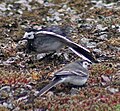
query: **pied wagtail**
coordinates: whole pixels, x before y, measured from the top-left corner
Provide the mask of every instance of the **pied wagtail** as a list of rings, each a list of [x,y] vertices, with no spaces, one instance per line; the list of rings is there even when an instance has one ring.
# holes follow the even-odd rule
[[[22,39],[23,40],[27,40],[28,44],[27,42],[27,48],[30,50],[32,50],[38,53],[44,53],[53,52],[57,51],[65,45],[69,47],[70,51],[71,50],[80,57],[81,57],[85,60],[89,61],[90,62],[95,62],[93,63],[97,62],[93,55],[89,50],[82,46],[76,43],[75,43],[68,38],[66,33],[67,31],[65,33],[65,28],[64,31],[61,27],[57,26],[52,26],[50,27],[49,27],[41,29],[37,30],[39,29],[30,29],[26,32],[25,33]]]
[[[88,66],[92,63],[87,62],[89,61],[83,60],[77,60],[74,62],[72,62],[68,64],[63,68],[54,73],[54,76],[52,80],[53,81],[49,81],[51,82],[35,94],[32,99],[36,98],[37,96],[41,96],[51,89],[52,88],[57,85],[61,83],[69,83],[74,85],[81,86],[85,84],[87,82],[89,75]]]

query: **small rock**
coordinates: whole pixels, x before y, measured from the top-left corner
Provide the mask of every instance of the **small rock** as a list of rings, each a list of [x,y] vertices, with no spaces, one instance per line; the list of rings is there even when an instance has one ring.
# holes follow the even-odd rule
[[[55,16],[54,19],[57,21],[63,20],[58,16]]]
[[[0,3],[0,10],[2,11],[6,11],[7,10],[6,5],[6,3],[2,2],[4,3]]]
[[[118,8],[120,5],[120,1],[118,1],[117,4]]]
[[[44,0],[34,0],[41,4],[44,4]]]
[[[78,94],[79,91],[77,90],[79,89],[73,88],[70,90],[71,95]]]
[[[80,40],[81,44],[85,45],[85,46],[89,43],[90,39],[84,37]]]
[[[28,96],[23,96],[25,97],[21,97],[16,101],[18,102],[23,100],[27,100]]]
[[[103,40],[107,40],[108,35],[106,34],[102,34],[104,35],[100,35],[99,38],[99,39]]]
[[[3,105],[4,106],[7,108],[8,108],[12,109],[13,107],[14,106],[10,103],[8,103],[4,102]]]
[[[104,75],[101,76],[103,82],[110,82],[111,81],[109,77]]]
[[[50,97],[54,95],[55,94],[51,91],[50,91],[46,94],[50,99]]]
[[[118,88],[112,88],[108,87],[107,89],[110,93],[114,94],[120,91],[119,90]]]
[[[38,54],[37,56],[37,60],[39,60],[45,57],[46,55],[46,53],[41,53],[43,54]]]
[[[82,28],[80,29],[88,30],[88,31],[92,29],[93,26],[89,24],[78,24],[78,27]]]
[[[93,49],[93,51],[97,53],[101,53],[102,52],[101,49]]]
[[[102,75],[101,78],[101,83],[103,86],[108,85],[111,81],[109,77],[104,75]]]
[[[95,48],[96,46],[96,42],[90,42],[87,44],[87,48]]]
[[[10,86],[3,86],[0,90],[0,91],[5,90],[6,91],[10,91]]]

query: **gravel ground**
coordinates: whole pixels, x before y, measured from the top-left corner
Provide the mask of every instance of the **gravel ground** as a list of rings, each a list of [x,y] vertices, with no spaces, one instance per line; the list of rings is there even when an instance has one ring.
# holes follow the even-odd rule
[[[88,111],[120,111],[120,1],[118,0],[1,0],[0,3],[0,76],[0,111]],[[25,33],[25,29],[30,27],[35,28],[46,27],[51,25],[64,26],[72,27],[69,35],[72,40],[73,41],[89,49],[93,54],[94,52],[95,57],[101,61],[99,64],[92,65],[91,69],[89,69],[90,75],[89,79],[84,87],[75,88],[68,84],[61,84],[56,87],[52,89],[41,97],[37,97],[32,103],[28,103],[28,96],[32,96],[36,92],[44,86],[49,83],[49,80],[51,80],[54,72],[63,67],[67,64],[79,58],[74,54],[66,47],[62,48],[60,52],[59,56],[55,55],[45,57],[42,59],[38,60],[38,55],[33,53],[26,53],[22,46],[18,51],[19,42]]]

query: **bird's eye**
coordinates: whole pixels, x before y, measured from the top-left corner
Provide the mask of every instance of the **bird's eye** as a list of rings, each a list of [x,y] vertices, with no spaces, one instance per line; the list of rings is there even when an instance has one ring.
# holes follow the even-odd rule
[[[28,35],[28,37],[31,37],[31,35]]]
[[[88,63],[86,62],[83,63],[86,65],[88,65]]]

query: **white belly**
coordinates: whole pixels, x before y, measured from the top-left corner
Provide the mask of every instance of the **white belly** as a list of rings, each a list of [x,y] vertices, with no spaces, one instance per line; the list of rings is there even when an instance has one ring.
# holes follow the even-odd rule
[[[63,82],[67,82],[74,85],[80,85],[80,86],[86,83],[88,78],[89,77],[65,77],[67,78],[63,78]]]

